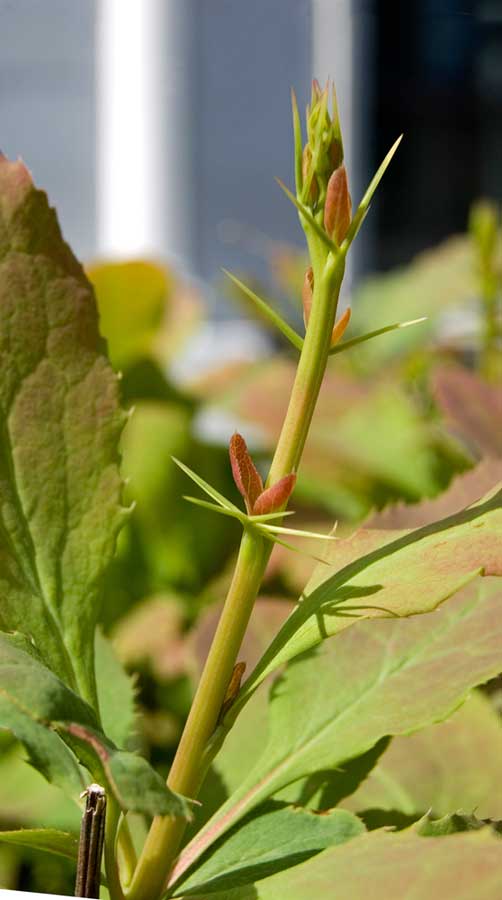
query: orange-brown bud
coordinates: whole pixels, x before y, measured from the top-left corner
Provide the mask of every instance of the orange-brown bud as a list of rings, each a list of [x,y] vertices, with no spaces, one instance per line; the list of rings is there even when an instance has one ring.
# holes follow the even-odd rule
[[[238,489],[245,501],[247,510],[250,513],[256,500],[263,493],[263,485],[261,477],[255,467],[248,450],[244,439],[240,434],[235,433],[230,440],[229,451],[232,472],[235,483]]]
[[[334,326],[332,333],[330,347],[333,348],[342,338],[349,324],[351,316],[351,310],[349,306],[341,316]]]
[[[252,511],[253,515],[260,515],[278,511],[285,505],[294,489],[296,481],[296,474],[292,473],[282,478],[272,486],[264,490],[257,499],[254,504]]]
[[[324,225],[327,233],[339,246],[344,239],[350,226],[352,214],[352,205],[348,185],[347,173],[344,164],[333,172],[328,183],[324,215]]]
[[[312,305],[314,281],[313,271],[312,267],[308,267],[305,273],[302,291],[303,315],[305,327],[307,327],[310,315]]]

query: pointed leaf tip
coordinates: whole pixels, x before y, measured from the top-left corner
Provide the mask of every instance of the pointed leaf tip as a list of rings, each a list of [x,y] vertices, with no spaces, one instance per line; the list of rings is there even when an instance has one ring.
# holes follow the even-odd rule
[[[245,440],[237,431],[231,438],[229,446],[229,454],[234,481],[238,489],[245,501],[247,510],[250,514],[253,509],[255,502],[263,490],[263,482],[250,456]]]
[[[259,515],[274,512],[286,504],[294,489],[296,481],[296,474],[292,473],[281,478],[278,482],[261,493],[256,500],[253,507],[253,515]]]

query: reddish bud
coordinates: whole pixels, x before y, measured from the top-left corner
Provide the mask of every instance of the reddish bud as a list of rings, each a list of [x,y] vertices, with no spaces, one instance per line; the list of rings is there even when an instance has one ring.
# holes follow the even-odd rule
[[[252,511],[253,515],[260,515],[278,511],[285,505],[293,491],[296,481],[296,475],[292,473],[283,477],[274,485],[262,492],[255,502]]]
[[[302,291],[303,314],[305,327],[307,327],[310,316],[313,296],[314,279],[312,267],[308,267],[305,273]]]
[[[351,223],[352,209],[351,199],[348,187],[347,173],[345,168],[342,164],[333,172],[328,183],[324,213],[324,225],[327,233],[340,245],[344,239]]]
[[[350,321],[351,315],[351,310],[349,306],[344,312],[338,321],[336,322],[332,332],[330,347],[334,347],[341,339],[347,328]]]
[[[233,477],[236,485],[239,491],[244,498],[248,514],[253,508],[254,503],[263,491],[263,482],[251,458],[244,439],[240,434],[235,433],[230,440],[229,449],[229,453]]]

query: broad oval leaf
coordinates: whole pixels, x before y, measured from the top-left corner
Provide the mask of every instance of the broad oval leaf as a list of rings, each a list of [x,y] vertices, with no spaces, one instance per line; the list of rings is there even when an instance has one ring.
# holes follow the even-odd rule
[[[46,852],[67,858],[75,863],[78,853],[78,835],[50,828],[24,828],[26,829],[0,831],[0,842]]]
[[[326,642],[316,651],[305,654],[290,663],[271,691],[268,740],[259,759],[234,792],[184,850],[177,866],[178,877],[217,839],[253,809],[286,786],[313,773],[336,768],[366,752],[385,736],[409,733],[446,718],[464,701],[470,689],[500,672],[502,628],[497,580],[488,579],[462,593],[434,614],[405,621],[391,620],[360,622],[340,636],[337,642]],[[231,740],[239,742],[240,721],[247,717],[244,711],[230,735]]]
[[[328,849],[306,862],[257,883],[209,895],[214,900],[308,900],[332,897],[339,900],[393,900],[439,898],[446,900],[498,900],[502,894],[502,868],[500,864],[501,842],[487,827],[477,832],[454,834],[441,838],[420,836],[412,830],[394,833],[384,830],[370,832],[341,846]],[[207,896],[200,894],[193,900],[206,900]]]
[[[257,881],[283,869],[296,865],[329,846],[341,844],[363,833],[365,829],[361,821],[348,811],[335,809],[321,815],[301,808],[275,803],[260,810],[222,840],[197,867],[195,872],[182,880],[170,896],[189,896],[202,890],[213,891]]]
[[[364,810],[380,809],[418,816],[430,809],[434,816],[443,816],[456,810],[475,811],[479,818],[502,819],[502,792],[500,788],[500,761],[502,757],[502,725],[499,716],[489,699],[480,692],[475,692],[461,708],[446,722],[434,725],[410,736],[396,737],[378,761],[370,775],[344,803],[347,808],[360,813]]]
[[[122,809],[129,809],[150,814],[168,814],[189,817],[190,813],[187,801],[169,790],[162,779],[143,758],[118,749],[100,730],[96,715],[91,706],[69,688],[43,664],[35,649],[23,635],[0,634],[0,726],[10,730],[27,749],[32,763],[48,780],[74,791],[83,789],[83,782],[74,756],[86,767],[93,777],[114,794]]]
[[[136,716],[135,701],[135,690],[133,677],[126,672],[116,655],[110,640],[98,629],[96,633],[95,649],[96,653],[96,672],[100,713],[103,731],[117,746],[127,747],[134,729]]]
[[[35,189],[26,166],[0,156],[0,616],[5,628],[29,633],[51,669],[92,703],[96,702],[93,662],[94,648],[93,633],[99,610],[101,577],[113,554],[117,534],[126,516],[120,502],[121,484],[118,468],[118,443],[125,419],[118,400],[118,381],[107,360],[98,329],[98,318],[92,289],[82,269],[62,237],[56,217],[43,192]]]
[[[352,538],[333,542],[327,551],[326,562],[318,566],[297,607],[285,623],[247,682],[230,715],[235,716],[250,694],[265,677],[287,661],[317,645],[328,637],[340,633],[360,618],[389,616],[406,617],[431,611],[481,573],[502,576],[502,489],[475,505],[457,514],[411,532],[359,531]]]

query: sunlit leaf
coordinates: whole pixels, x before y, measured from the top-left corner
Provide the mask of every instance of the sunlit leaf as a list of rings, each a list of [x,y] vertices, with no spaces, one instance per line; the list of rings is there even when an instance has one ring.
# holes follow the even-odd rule
[[[341,844],[363,833],[365,829],[361,822],[353,815],[344,810],[333,810],[322,816],[303,809],[279,804],[270,804],[260,810],[228,835],[220,844],[216,845],[191,875],[182,879],[168,896],[190,896],[202,890],[213,891],[226,889],[256,881],[301,862],[329,846]]]
[[[30,633],[49,667],[90,701],[95,702],[93,633],[101,602],[101,577],[114,552],[116,536],[126,517],[120,503],[121,485],[118,468],[118,445],[125,418],[118,401],[118,382],[106,358],[104,341],[99,336],[97,311],[91,287],[81,267],[62,238],[54,211],[49,208],[45,193],[35,189],[27,169],[21,162],[11,163],[0,156],[0,413],[2,436],[0,442],[0,617],[5,627]]]
[[[251,771],[243,770],[234,792],[197,834],[182,853],[177,869],[178,876],[228,830],[252,810],[288,785],[315,773],[335,769],[366,752],[384,737],[410,733],[447,718],[465,699],[472,687],[484,682],[499,672],[502,623],[498,582],[493,579],[471,588],[430,616],[419,616],[406,621],[359,622],[340,636],[336,642],[326,642],[317,651],[302,655],[290,663],[271,691],[267,743]],[[239,742],[239,727],[246,729],[246,710],[236,721],[231,739]]]
[[[502,490],[460,513],[411,532],[358,531],[352,538],[332,542],[326,552],[325,563],[316,570],[302,597],[301,602],[282,628],[244,688],[241,699],[271,672],[288,660],[349,627],[356,619],[343,615],[348,612],[363,617],[387,615],[408,616],[431,611],[479,574],[502,574],[501,538],[502,534]]]
[[[441,839],[434,837],[421,837],[412,830],[393,833],[383,829],[363,835],[341,846],[330,848],[306,862],[257,883],[210,895],[213,900],[308,900],[323,897],[335,897],[340,900],[387,900],[391,898],[441,898],[445,900],[496,900],[502,893],[502,871],[500,865],[500,840],[487,828],[479,832],[450,835]],[[202,900],[202,895],[195,895],[194,900]]]

